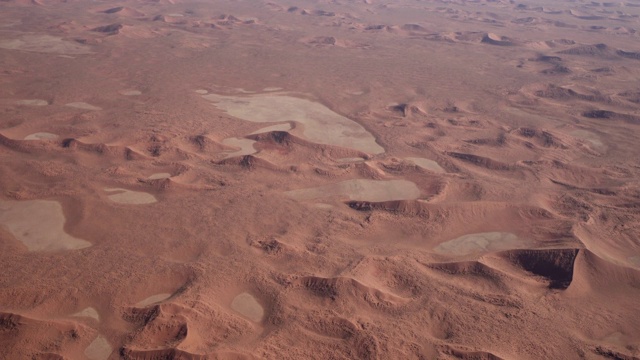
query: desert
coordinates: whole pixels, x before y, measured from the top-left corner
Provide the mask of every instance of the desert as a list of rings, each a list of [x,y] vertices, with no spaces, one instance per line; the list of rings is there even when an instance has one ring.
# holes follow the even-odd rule
[[[605,2],[577,0],[5,0],[0,2],[0,269],[0,359],[640,359],[640,1]]]

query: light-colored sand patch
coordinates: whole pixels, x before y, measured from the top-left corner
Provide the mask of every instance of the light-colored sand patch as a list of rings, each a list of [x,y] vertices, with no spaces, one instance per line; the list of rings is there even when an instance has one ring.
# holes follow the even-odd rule
[[[464,256],[474,254],[524,248],[532,244],[528,241],[520,239],[514,234],[505,232],[485,232],[465,235],[442,243],[435,247],[434,251],[440,254],[447,255]]]
[[[152,195],[148,193],[144,192],[140,192],[119,188],[105,188],[104,190],[108,192],[118,192],[108,196],[109,199],[117,203],[126,204],[148,204],[157,202],[157,199]]]
[[[396,200],[409,200],[418,198],[420,195],[420,191],[414,183],[406,180],[391,180],[383,181],[377,180],[357,179],[355,180],[349,180],[333,184],[312,188],[294,190],[285,192],[286,195],[294,199],[303,201],[327,198],[345,198],[352,200],[378,202]]]
[[[92,245],[90,242],[71,236],[64,231],[65,218],[62,207],[57,201],[35,200],[30,200],[26,201],[8,201],[0,202],[0,225],[4,227],[28,248],[29,251],[43,251],[80,249],[88,247]]]
[[[0,48],[12,50],[17,50],[33,52],[65,54],[90,54],[91,52],[87,46],[74,41],[68,41],[61,38],[48,35],[24,35],[18,38],[12,39],[0,40]]]
[[[126,96],[137,96],[142,94],[142,92],[138,90],[123,90],[119,91],[120,94]]]
[[[500,41],[502,40],[502,36],[498,35],[494,33],[487,33],[486,36],[489,39],[495,41]]]
[[[365,159],[358,157],[350,157],[348,158],[342,158],[335,160],[339,163],[353,163],[364,162],[365,160]]]
[[[202,97],[213,102],[217,107],[225,111],[232,116],[245,120],[255,122],[295,121],[303,124],[300,135],[312,142],[354,149],[369,153],[379,154],[384,152],[383,148],[376,143],[375,139],[366,129],[356,122],[336,113],[319,103],[304,99],[287,96],[283,96],[271,94],[265,94],[250,96],[226,96],[214,94],[209,94]]]
[[[624,333],[618,332],[614,332],[610,334],[609,334],[603,338],[601,340],[606,343],[613,344],[622,347],[629,345],[628,337],[623,334]]]
[[[2,21],[4,22],[0,23],[0,27],[12,27],[18,25],[22,23],[22,20],[14,20],[10,21],[8,20],[4,20]]]
[[[166,16],[177,17],[184,17],[184,15],[179,13],[171,13]]]
[[[241,148],[238,151],[228,152],[224,159],[229,158],[240,156],[248,155],[256,153],[256,149],[252,145],[256,142],[253,140],[242,138],[227,138],[222,141],[222,145],[223,144],[230,147]]]
[[[54,140],[58,138],[59,136],[55,134],[44,132],[38,132],[26,136],[23,140]]]
[[[169,298],[172,294],[168,293],[160,293],[162,294],[157,294],[149,297],[135,304],[136,307],[146,307],[146,306],[161,302]]]
[[[39,99],[29,99],[25,100],[20,100],[15,103],[19,105],[36,106],[44,106],[49,105],[49,102],[45,100]]]
[[[172,177],[170,173],[155,173],[148,177],[148,179],[152,180],[159,179],[164,179]]]
[[[234,91],[239,93],[246,94],[255,94],[255,91],[250,90],[246,90],[242,88],[238,88],[234,89]]]
[[[77,317],[88,317],[93,318],[99,321],[100,319],[98,312],[92,307],[88,307],[70,316]]]
[[[208,91],[203,89],[202,89],[195,90],[196,93],[201,95],[205,95],[208,94]]]
[[[108,359],[112,352],[113,351],[111,346],[107,340],[103,336],[99,335],[85,350],[84,353],[87,358],[91,360],[104,360]]]
[[[593,133],[586,130],[574,130],[569,133],[570,135],[587,141],[591,147],[595,150],[600,151],[606,151],[607,147],[601,140],[599,136]]]
[[[405,158],[418,166],[425,169],[438,173],[443,173],[444,169],[436,162],[432,160],[424,158],[408,157],[409,158]]]
[[[262,307],[251,294],[247,293],[241,293],[234,298],[231,304],[231,308],[237,312],[255,322],[260,322],[264,315],[264,311]]]
[[[311,205],[313,206],[312,207],[322,210],[331,210],[335,208],[334,206],[330,204],[319,203],[315,203]]]
[[[279,91],[284,89],[280,87],[267,87],[263,89],[263,91],[268,92]]]
[[[265,133],[275,131],[288,131],[292,129],[291,124],[287,123],[283,123],[285,124],[279,124],[262,128],[258,130],[251,133],[250,135]]]
[[[101,110],[103,110],[101,108],[84,102],[71,102],[73,103],[68,103],[64,105],[70,107],[71,107],[79,109],[96,111]]]

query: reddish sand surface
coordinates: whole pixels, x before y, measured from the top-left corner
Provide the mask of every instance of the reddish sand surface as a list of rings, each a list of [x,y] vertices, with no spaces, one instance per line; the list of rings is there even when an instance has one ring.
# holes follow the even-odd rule
[[[640,1],[410,0],[2,0],[0,10],[0,359],[640,359]]]

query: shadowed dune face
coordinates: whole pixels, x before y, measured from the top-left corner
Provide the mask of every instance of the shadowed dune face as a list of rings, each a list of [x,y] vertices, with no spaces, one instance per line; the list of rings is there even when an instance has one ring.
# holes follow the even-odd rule
[[[610,1],[545,0],[529,1],[491,0],[294,0],[121,0],[114,2],[75,0],[1,0],[0,13],[0,359],[524,359],[640,359],[640,148],[637,137],[640,126],[640,4],[638,0]]]
[[[555,249],[553,250],[520,250],[503,253],[502,256],[531,274],[547,279],[549,283],[549,288],[554,289],[567,289],[573,280],[574,266],[574,262],[579,250],[577,249]]]

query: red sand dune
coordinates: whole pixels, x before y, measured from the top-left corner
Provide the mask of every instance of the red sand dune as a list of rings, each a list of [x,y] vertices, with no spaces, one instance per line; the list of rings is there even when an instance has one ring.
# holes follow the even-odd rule
[[[0,359],[639,359],[640,355],[640,150],[636,136],[640,128],[640,46],[636,41],[640,10],[633,2],[542,1],[530,5],[501,1],[278,1],[127,0],[101,4],[78,0],[7,0],[0,4]]]

